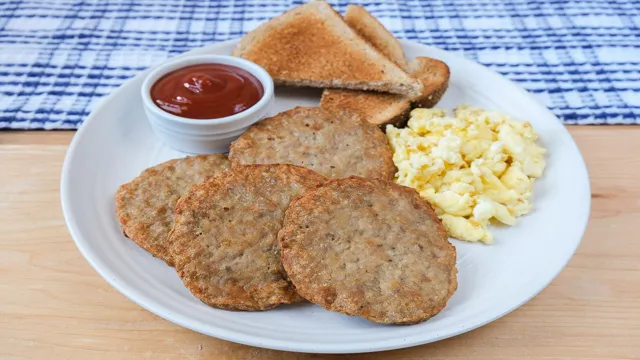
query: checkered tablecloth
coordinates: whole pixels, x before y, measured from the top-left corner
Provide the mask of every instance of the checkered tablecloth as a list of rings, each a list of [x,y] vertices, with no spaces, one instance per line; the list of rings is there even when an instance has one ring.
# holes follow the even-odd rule
[[[97,101],[139,71],[185,51],[215,42],[239,37],[262,22],[300,3],[296,1],[252,0],[84,0],[0,0],[0,129],[74,129],[79,127]],[[338,11],[344,11],[348,3],[360,3],[375,15],[397,36],[460,53],[501,73],[520,84],[533,93],[567,124],[640,124],[640,2],[633,0],[408,0],[386,1],[331,1]]]

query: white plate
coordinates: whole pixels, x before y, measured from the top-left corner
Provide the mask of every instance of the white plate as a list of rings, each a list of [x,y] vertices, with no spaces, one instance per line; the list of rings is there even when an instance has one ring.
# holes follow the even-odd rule
[[[67,155],[62,172],[61,191],[63,211],[71,234],[81,252],[98,273],[114,287],[144,308],[170,321],[196,331],[226,340],[262,347],[292,351],[324,353],[366,352],[402,348],[440,340],[477,328],[510,312],[537,294],[561,271],[576,250],[587,223],[590,206],[590,188],[585,164],[573,140],[557,118],[525,91],[493,71],[456,55],[416,43],[402,41],[407,57],[427,56],[443,60],[450,66],[452,75],[449,90],[438,106],[448,108],[464,104],[505,111],[522,120],[529,120],[539,134],[542,145],[549,150],[548,165],[544,175],[535,185],[534,212],[520,219],[514,227],[494,229],[496,242],[490,246],[453,241],[458,251],[459,287],[443,312],[426,322],[409,326],[379,326],[362,319],[329,312],[310,304],[287,306],[264,312],[231,312],[208,307],[192,296],[172,269],[125,238],[114,214],[114,194],[119,185],[129,181],[149,166],[183,155],[164,146],[155,138],[143,112],[139,89],[148,70],[131,79],[106,98],[87,119],[74,138]],[[318,104],[320,91],[311,89],[278,89],[274,112],[300,105]],[[187,54],[229,54],[237,40],[216,44],[191,51]]]

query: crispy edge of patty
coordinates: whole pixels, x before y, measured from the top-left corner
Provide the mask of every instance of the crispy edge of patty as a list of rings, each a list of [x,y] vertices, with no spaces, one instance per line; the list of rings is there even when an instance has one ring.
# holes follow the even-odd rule
[[[176,262],[176,269],[185,286],[190,290],[192,294],[206,304],[210,306],[227,310],[252,311],[258,311],[271,309],[281,304],[289,304],[304,301],[295,291],[285,271],[281,269],[281,277],[278,281],[282,280],[288,283],[288,290],[282,294],[275,294],[270,303],[260,303],[256,298],[250,299],[237,297],[233,293],[237,288],[235,284],[228,289],[229,294],[212,293],[210,288],[203,287],[193,277],[198,275],[193,271],[187,271],[187,267],[193,260],[194,249],[185,238],[172,241],[172,252]],[[231,171],[213,177],[204,182],[193,187],[188,194],[182,197],[176,206],[176,216],[180,216],[182,211],[187,210],[191,207],[202,207],[209,197],[204,198],[196,193],[202,190],[209,193],[213,191],[225,191],[220,189],[227,184],[237,181],[258,181],[254,188],[260,189],[260,177],[255,175],[262,171],[269,170],[278,171],[273,178],[281,180],[285,178],[293,178],[298,183],[306,182],[305,187],[312,189],[324,183],[327,178],[309,169],[293,165],[283,164],[276,164],[270,165],[259,164],[236,167]],[[178,229],[179,219],[174,224],[170,236],[186,236],[184,231],[180,234]],[[281,264],[279,250],[277,246],[277,231],[273,236],[274,246],[278,264]],[[282,218],[280,220],[278,231],[282,224]],[[285,207],[281,212],[284,218]],[[245,294],[251,298],[250,293]]]
[[[404,186],[378,179],[368,179],[352,176],[347,178],[330,180],[314,190],[308,192],[292,201],[285,215],[283,226],[278,235],[278,240],[281,251],[281,258],[290,280],[294,285],[298,293],[304,298],[329,310],[353,316],[360,316],[376,323],[407,325],[423,322],[436,315],[442,310],[457,288],[456,248],[448,241],[448,234],[429,203],[421,198],[415,190]],[[334,187],[339,191],[352,184],[356,184],[376,187],[389,186],[388,191],[394,191],[404,194],[413,204],[418,206],[418,211],[424,211],[432,222],[437,225],[438,231],[437,236],[441,237],[444,245],[447,249],[447,264],[451,269],[449,280],[448,292],[441,302],[434,304],[426,309],[423,316],[406,317],[400,320],[392,320],[387,317],[379,317],[371,316],[364,307],[354,310],[352,306],[335,306],[335,294],[330,294],[325,287],[315,290],[310,286],[311,282],[297,276],[298,265],[297,260],[305,250],[297,250],[285,243],[293,238],[299,229],[298,219],[303,219],[307,210],[325,205],[318,198],[320,193]],[[363,303],[358,299],[352,299],[352,304]],[[326,211],[330,211],[328,205]],[[334,191],[333,196],[337,196]]]

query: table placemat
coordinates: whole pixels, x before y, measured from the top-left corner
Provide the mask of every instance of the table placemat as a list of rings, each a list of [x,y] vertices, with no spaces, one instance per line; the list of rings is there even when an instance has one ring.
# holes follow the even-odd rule
[[[302,1],[248,0],[203,1],[198,0],[0,0],[0,129],[77,129],[99,100],[129,78],[148,67],[188,50],[215,42],[239,37],[258,26],[262,22],[296,5]],[[342,13],[350,2],[363,5],[397,36],[462,54],[503,74],[533,93],[566,124],[640,124],[640,2],[631,0],[597,0],[575,1],[553,0],[421,0],[372,1],[330,1]]]

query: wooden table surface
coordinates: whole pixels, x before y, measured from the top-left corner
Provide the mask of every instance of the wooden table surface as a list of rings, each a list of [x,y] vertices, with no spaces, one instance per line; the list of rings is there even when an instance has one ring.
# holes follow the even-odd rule
[[[448,340],[413,348],[372,354],[324,356],[281,352],[249,347],[211,338],[179,327],[144,310],[110,287],[87,263],[76,248],[65,226],[60,206],[59,187],[61,165],[73,132],[0,132],[0,359],[283,359],[426,359],[640,359],[640,180],[640,127],[570,127],[588,165],[593,190],[591,219],[583,241],[567,268],[539,295],[512,313],[484,327]]]

